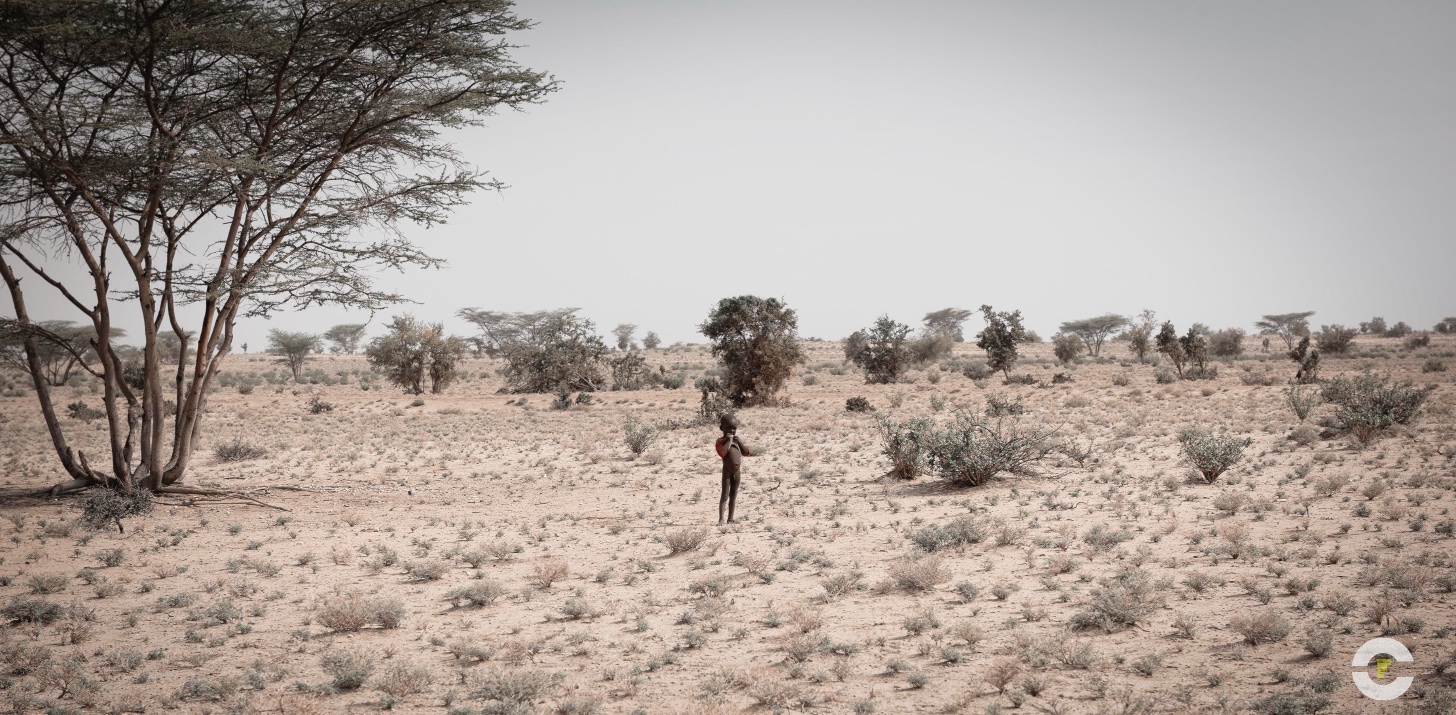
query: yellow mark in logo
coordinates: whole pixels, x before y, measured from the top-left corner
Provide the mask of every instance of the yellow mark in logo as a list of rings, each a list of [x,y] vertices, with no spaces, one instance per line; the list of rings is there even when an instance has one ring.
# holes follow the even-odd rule
[[[1387,677],[1387,674],[1393,662],[1393,659],[1389,657],[1381,657],[1376,659],[1376,679],[1383,679]]]

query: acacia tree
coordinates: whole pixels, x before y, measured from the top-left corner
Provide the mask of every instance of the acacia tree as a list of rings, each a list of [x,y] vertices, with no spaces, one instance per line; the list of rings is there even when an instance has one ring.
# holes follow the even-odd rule
[[[357,351],[367,328],[367,324],[340,324],[332,327],[324,333],[322,337],[332,343],[330,351],[336,354],[353,354]]]
[[[736,406],[769,404],[791,375],[794,365],[803,362],[804,358],[797,334],[796,312],[777,299],[746,295],[720,300],[705,322],[699,326],[699,331],[713,342],[712,353],[723,362],[724,374],[720,383],[728,399]]]
[[[619,350],[626,350],[632,347],[633,339],[637,326],[633,324],[627,324],[619,324],[611,331],[617,340],[616,345]]]
[[[457,337],[445,335],[443,323],[426,324],[407,314],[394,317],[384,334],[371,341],[365,351],[371,367],[382,371],[390,382],[416,395],[424,393],[424,380],[429,377],[431,393],[440,393],[457,377],[456,366],[466,350],[465,341]]]
[[[1276,335],[1285,341],[1287,349],[1293,350],[1295,338],[1309,335],[1309,329],[1308,318],[1315,314],[1315,310],[1283,314],[1264,315],[1262,320],[1255,322],[1255,326],[1260,329],[1261,334]]]
[[[977,346],[986,351],[988,358],[988,366],[993,370],[1003,371],[1003,376],[1009,379],[1009,370],[1014,364],[1018,356],[1018,345],[1026,339],[1026,331],[1022,325],[1020,311],[1004,312],[997,312],[989,305],[982,305],[980,309],[987,326],[977,336]]]
[[[26,336],[34,338],[38,357],[44,378],[50,386],[65,386],[78,369],[96,375],[95,352],[92,342],[96,334],[93,327],[80,325],[68,320],[56,320],[40,321],[27,326],[10,319],[0,319],[0,362],[7,363],[24,372],[30,370],[26,350]],[[113,327],[113,337],[124,337],[125,331]]]
[[[973,311],[956,308],[946,308],[928,313],[923,318],[925,335],[942,335],[949,338],[955,342],[964,342],[963,323],[973,315]]]
[[[73,449],[57,417],[32,332],[22,340],[50,439],[70,480],[55,487],[53,493],[100,484],[165,491],[184,477],[199,442],[209,387],[232,346],[236,318],[333,303],[372,311],[399,299],[372,283],[377,268],[437,265],[396,228],[401,221],[426,225],[438,222],[473,189],[501,186],[466,164],[439,132],[477,124],[497,109],[541,101],[555,86],[553,79],[514,64],[504,34],[530,27],[501,0],[113,1],[11,0],[0,6],[0,268],[19,326],[30,327],[30,275],[94,326],[96,361],[110,437],[107,454],[95,465]],[[114,328],[121,311],[131,311],[142,328],[138,381],[127,382]],[[169,377],[162,375],[161,335],[179,338],[178,365]],[[196,331],[196,350],[188,357],[184,320]],[[162,409],[169,396],[177,411]]]
[[[268,351],[280,356],[280,360],[289,367],[295,383],[302,382],[301,370],[308,355],[320,348],[322,341],[319,335],[302,332],[293,332],[274,329],[268,332]]]
[[[1100,356],[1100,351],[1106,339],[1117,330],[1127,325],[1129,321],[1124,316],[1113,314],[1106,314],[1099,317],[1063,322],[1059,328],[1062,333],[1074,336],[1082,341],[1090,355],[1095,358]]]
[[[458,316],[476,325],[481,333],[472,339],[478,350],[504,358],[507,364],[501,369],[510,390],[519,393],[552,393],[568,390],[592,392],[607,386],[603,369],[608,348],[591,321],[576,315],[578,308],[513,313],[467,308],[457,312]]]

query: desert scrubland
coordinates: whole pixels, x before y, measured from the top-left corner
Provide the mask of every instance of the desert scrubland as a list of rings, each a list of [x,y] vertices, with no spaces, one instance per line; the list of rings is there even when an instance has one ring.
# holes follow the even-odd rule
[[[1156,383],[1154,370],[1111,342],[1100,359],[1063,367],[1046,344],[1030,346],[1013,373],[1033,375],[1038,385],[1004,385],[1000,374],[972,381],[959,369],[983,356],[970,344],[898,384],[868,385],[835,342],[806,342],[807,362],[789,383],[786,407],[742,409],[740,435],[760,454],[745,460],[738,524],[717,528],[716,427],[694,424],[699,398],[691,380],[716,368],[705,346],[647,350],[650,365],[688,376],[685,388],[597,393],[591,403],[554,410],[551,395],[499,394],[498,362],[473,358],[448,392],[416,398],[374,378],[361,356],[313,356],[305,366],[315,384],[294,384],[272,356],[232,355],[210,400],[205,446],[186,483],[244,494],[258,501],[160,496],[154,514],[124,521],[125,532],[80,527],[76,499],[21,496],[62,479],[32,395],[18,373],[5,373],[0,409],[0,517],[0,708],[7,712],[163,712],[716,713],[797,710],[858,713],[1451,712],[1456,653],[1452,524],[1456,467],[1456,339],[1439,335],[1425,348],[1369,337],[1321,366],[1325,379],[1371,371],[1435,386],[1418,420],[1386,430],[1368,445],[1330,426],[1328,404],[1297,418],[1287,396],[1295,366],[1278,352],[1219,362],[1217,378]],[[1039,476],[1002,475],[981,487],[954,487],[931,474],[891,479],[876,417],[950,419],[956,410],[984,412],[990,399],[1024,408],[1020,422],[1052,429],[1063,448],[1040,464]],[[1352,684],[1350,658],[1361,643],[1383,634],[1400,639],[1415,656],[1389,674],[1416,676],[1413,691],[1389,704],[1363,698]],[[1211,484],[1194,471],[1177,438],[1188,427],[1252,438],[1241,460]],[[102,450],[105,426],[63,417],[81,449]],[[96,384],[80,378],[60,390],[59,404],[96,399]],[[628,418],[655,429],[638,455],[625,444]],[[848,398],[865,397],[875,412],[846,412]]]

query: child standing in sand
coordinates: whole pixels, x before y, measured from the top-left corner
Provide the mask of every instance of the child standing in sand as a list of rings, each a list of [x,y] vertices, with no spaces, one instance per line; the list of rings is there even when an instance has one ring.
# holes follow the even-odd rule
[[[722,460],[722,488],[719,507],[719,526],[724,524],[724,507],[728,507],[726,523],[733,523],[736,500],[740,479],[742,456],[752,456],[751,450],[736,435],[738,424],[736,418],[731,415],[722,415],[720,419],[720,429],[724,435],[715,441],[715,450]]]

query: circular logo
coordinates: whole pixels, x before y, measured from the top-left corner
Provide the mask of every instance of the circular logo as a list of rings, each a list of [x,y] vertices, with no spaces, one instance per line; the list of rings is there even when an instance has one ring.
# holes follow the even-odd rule
[[[1376,678],[1385,679],[1392,662],[1410,663],[1414,660],[1407,647],[1397,639],[1381,637],[1369,640],[1358,649],[1352,660],[1352,668],[1357,669],[1351,674],[1356,686],[1364,696],[1376,700],[1386,701],[1398,698],[1406,692],[1413,683],[1413,677],[1407,676],[1396,677],[1389,683],[1377,683]],[[1376,667],[1376,675],[1373,679],[1366,670],[1373,663]]]

